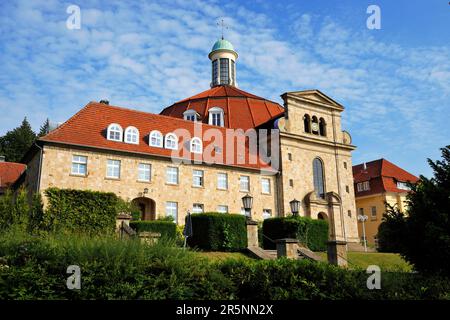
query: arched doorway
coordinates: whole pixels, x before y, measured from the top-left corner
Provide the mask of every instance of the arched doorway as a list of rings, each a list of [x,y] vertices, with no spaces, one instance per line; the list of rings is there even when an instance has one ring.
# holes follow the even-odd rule
[[[141,213],[141,220],[154,220],[156,219],[155,212],[155,201],[149,198],[144,197],[140,197],[132,200],[132,203],[137,206],[136,207],[140,209]]]
[[[323,220],[327,221],[328,219],[328,218],[327,214],[323,212],[319,212],[317,217],[319,220]]]

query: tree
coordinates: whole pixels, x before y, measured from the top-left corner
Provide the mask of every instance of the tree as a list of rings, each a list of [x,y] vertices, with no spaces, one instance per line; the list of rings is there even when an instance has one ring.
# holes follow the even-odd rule
[[[406,223],[404,214],[400,211],[396,205],[392,206],[386,202],[386,211],[382,218],[382,222],[378,229],[378,251],[383,252],[393,252],[398,253],[402,252],[403,241],[405,234]]]
[[[47,135],[49,133],[50,125],[48,117],[44,122],[42,126],[41,125],[40,130],[37,136],[37,137],[41,137]]]
[[[19,162],[34,142],[36,138],[36,135],[32,129],[26,117],[25,117],[20,126],[12,130],[7,132],[0,140],[0,147],[1,153],[5,156],[7,161],[14,162]]]
[[[412,191],[408,196],[408,215],[405,220],[405,234],[403,238],[401,254],[410,262],[414,265],[416,270],[423,272],[437,273],[441,273],[445,275],[450,275],[450,165],[450,145],[441,149],[442,153],[442,160],[434,162],[428,158],[428,162],[434,172],[434,177],[430,179],[421,176],[419,183],[410,186]]]

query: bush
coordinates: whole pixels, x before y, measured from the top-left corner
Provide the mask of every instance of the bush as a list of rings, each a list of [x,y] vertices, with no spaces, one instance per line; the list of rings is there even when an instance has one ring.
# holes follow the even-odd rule
[[[193,236],[188,238],[188,244],[192,247],[197,247],[205,250],[220,251],[238,251],[247,247],[247,238],[246,217],[242,215],[236,214],[210,213],[203,213],[201,214],[191,214],[192,222]]]
[[[275,249],[276,245],[270,240],[275,240],[285,238],[291,238],[298,239],[300,243],[314,251],[326,251],[328,238],[328,223],[324,220],[316,220],[306,217],[295,217],[292,216],[288,217],[284,217],[270,218],[263,221],[263,233],[265,237],[263,239],[263,245],[265,249]]]
[[[378,228],[378,251],[383,252],[391,252],[398,253],[402,252],[402,243],[405,236],[405,218],[403,213],[399,211],[398,207],[390,205],[386,203],[386,212],[383,216],[382,222]]]
[[[161,220],[153,220],[151,221],[130,221],[130,225],[137,233],[145,231],[161,233],[161,237],[170,239],[175,240],[177,239],[177,225],[173,222]]]
[[[66,230],[70,232],[78,232],[95,234],[100,233],[112,233],[115,229],[115,222],[117,214],[117,207],[120,199],[113,193],[109,193],[84,190],[50,188],[45,191],[48,201],[48,208],[45,213],[44,225],[47,230]]]

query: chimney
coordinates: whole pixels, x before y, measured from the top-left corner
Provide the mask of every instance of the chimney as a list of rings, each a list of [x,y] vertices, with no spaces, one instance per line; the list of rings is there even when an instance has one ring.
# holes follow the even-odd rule
[[[363,170],[366,171],[367,170],[367,166],[365,161],[363,164]]]
[[[5,156],[1,155],[3,156],[0,156],[0,162],[5,162],[5,158],[6,160]]]
[[[98,103],[109,105],[109,100],[100,100],[100,102]]]

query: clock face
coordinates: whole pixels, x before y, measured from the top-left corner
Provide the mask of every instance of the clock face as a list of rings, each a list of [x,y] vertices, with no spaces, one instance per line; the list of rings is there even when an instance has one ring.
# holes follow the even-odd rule
[[[319,125],[316,123],[312,123],[311,127],[312,129],[312,131],[317,132],[319,131]]]

